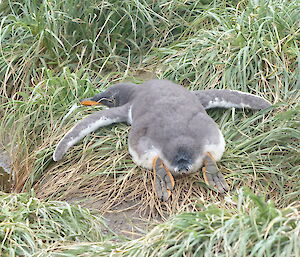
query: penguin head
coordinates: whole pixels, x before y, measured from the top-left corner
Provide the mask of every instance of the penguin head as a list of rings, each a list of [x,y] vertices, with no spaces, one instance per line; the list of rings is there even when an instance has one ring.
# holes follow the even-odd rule
[[[137,86],[136,84],[130,83],[120,83],[113,86],[112,86],[103,92],[95,95],[92,97],[81,100],[81,104],[86,105],[96,105],[100,104],[104,105],[108,107],[116,107],[121,106],[129,102],[132,98],[132,96]]]

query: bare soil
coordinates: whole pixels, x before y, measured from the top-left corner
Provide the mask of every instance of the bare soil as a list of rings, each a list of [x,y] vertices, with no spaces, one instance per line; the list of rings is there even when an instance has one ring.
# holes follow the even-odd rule
[[[148,232],[151,226],[156,223],[153,219],[149,220],[141,218],[139,211],[135,208],[136,204],[134,201],[125,201],[117,206],[113,207],[110,211],[106,212],[102,215],[105,219],[107,225],[112,231],[120,236],[125,236],[131,239],[135,239],[142,236]],[[97,208],[99,203],[94,203],[92,207]]]
[[[109,230],[113,232],[119,236],[123,236],[129,239],[135,239],[140,237],[144,235],[155,225],[162,222],[162,220],[158,218],[154,219],[149,217],[148,213],[141,214],[137,206],[139,203],[138,201],[130,200],[125,200],[112,207],[104,212],[100,212],[106,223],[109,229]],[[102,206],[105,204],[104,200],[99,200],[97,201],[85,199],[78,199],[73,199],[67,201],[74,204],[79,204],[89,209],[98,213]]]

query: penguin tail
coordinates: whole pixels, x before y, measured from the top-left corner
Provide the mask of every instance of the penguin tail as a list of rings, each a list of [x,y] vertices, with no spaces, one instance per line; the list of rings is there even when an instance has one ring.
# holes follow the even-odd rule
[[[191,169],[192,165],[192,158],[190,153],[184,149],[183,148],[179,148],[172,163],[173,166],[175,171],[178,172],[187,172]]]

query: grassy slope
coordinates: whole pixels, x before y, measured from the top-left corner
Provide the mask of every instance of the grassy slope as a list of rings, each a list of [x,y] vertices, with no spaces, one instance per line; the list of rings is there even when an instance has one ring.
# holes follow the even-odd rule
[[[0,47],[1,108],[0,112],[1,120],[0,133],[2,142],[12,141],[11,150],[16,181],[14,187],[16,191],[27,191],[34,187],[39,197],[63,200],[73,198],[110,199],[102,209],[108,209],[112,205],[125,199],[134,199],[140,202],[141,210],[150,209],[163,215],[184,210],[203,209],[196,204],[203,201],[220,202],[220,198],[206,189],[198,175],[178,182],[173,202],[163,206],[154,199],[152,190],[148,190],[152,178],[150,173],[136,167],[128,157],[126,135],[129,128],[123,125],[106,128],[85,139],[71,151],[65,160],[57,164],[51,163],[51,156],[56,142],[66,130],[90,111],[85,108],[76,109],[71,115],[64,119],[70,107],[80,99],[93,94],[97,85],[101,90],[112,83],[123,80],[137,80],[136,73],[148,71],[158,77],[171,79],[192,89],[213,88],[229,88],[257,94],[265,97],[276,105],[269,110],[258,112],[231,110],[216,110],[208,112],[219,124],[226,138],[227,149],[220,165],[233,189],[246,185],[256,192],[260,192],[272,199],[278,208],[297,204],[300,192],[299,113],[300,109],[299,22],[300,1],[243,1],[238,4],[217,1],[208,5],[203,1],[184,2],[178,1],[69,1],[42,1],[22,1],[22,5],[12,1],[5,1],[1,4]],[[221,207],[232,208],[226,201],[221,201]]]
[[[0,193],[1,212],[0,219],[0,237],[1,245],[0,256],[31,256],[38,251],[44,251],[49,245],[58,244],[69,244],[75,242],[88,242],[103,241],[112,237],[107,234],[104,238],[103,233],[104,230],[108,231],[104,224],[103,220],[99,217],[92,214],[86,209],[84,209],[79,206],[70,206],[68,203],[55,201],[43,202],[31,195],[23,193],[21,194],[8,194]]]
[[[75,243],[68,245],[61,245],[57,244],[49,247],[42,256],[46,256],[46,254],[53,256],[131,256],[160,256],[164,257],[171,256],[263,256],[299,256],[300,251],[299,238],[299,231],[300,227],[299,214],[296,209],[288,208],[280,210],[274,207],[274,203],[270,202],[266,202],[264,198],[258,197],[247,190],[240,190],[235,198],[231,203],[235,207],[229,210],[222,209],[213,204],[205,204],[205,211],[194,212],[190,213],[188,212],[178,215],[167,222],[157,226],[145,236],[129,242],[125,242],[113,243],[109,241],[94,243]]]

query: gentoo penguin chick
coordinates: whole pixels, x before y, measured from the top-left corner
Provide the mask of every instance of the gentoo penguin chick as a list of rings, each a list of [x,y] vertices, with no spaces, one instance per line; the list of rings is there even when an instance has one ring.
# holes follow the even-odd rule
[[[228,90],[216,90],[190,91],[181,86],[166,80],[151,80],[139,85],[128,83],[117,84],[91,98],[82,100],[81,103],[85,105],[102,104],[111,108],[98,111],[86,117],[72,128],[61,140],[56,147],[53,157],[54,161],[59,161],[67,151],[71,147],[87,135],[101,127],[118,122],[126,122],[131,125],[128,141],[129,152],[136,164],[148,169],[153,169],[155,176],[155,187],[158,197],[165,202],[170,196],[175,184],[174,177],[198,171],[202,167],[203,174],[205,182],[214,187],[222,194],[230,189],[223,176],[218,169],[216,162],[220,160],[225,149],[225,143],[222,133],[212,118],[208,116],[205,109],[216,107],[235,107],[257,109],[267,108],[271,104],[259,96]]]

